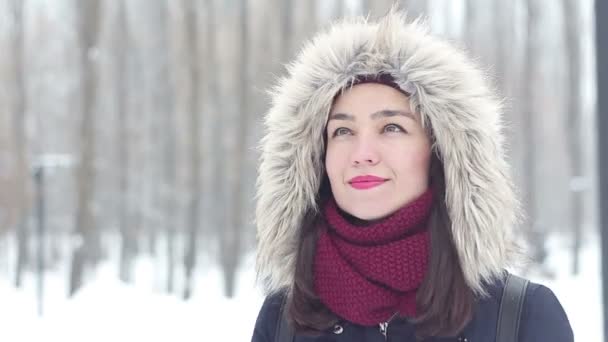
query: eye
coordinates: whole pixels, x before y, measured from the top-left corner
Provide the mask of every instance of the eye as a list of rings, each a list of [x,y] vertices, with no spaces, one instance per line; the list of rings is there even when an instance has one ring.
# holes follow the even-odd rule
[[[344,127],[340,127],[336,129],[333,134],[332,137],[340,136],[342,135],[349,134],[351,133],[350,129]]]
[[[389,124],[385,126],[384,127],[384,132],[395,133],[401,132],[405,132],[405,130],[400,126],[396,124]]]

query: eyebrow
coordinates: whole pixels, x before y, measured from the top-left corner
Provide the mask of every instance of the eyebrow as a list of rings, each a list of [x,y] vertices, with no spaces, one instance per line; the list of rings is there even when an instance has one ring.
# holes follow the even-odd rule
[[[415,117],[410,111],[396,110],[392,110],[384,109],[386,110],[381,110],[373,113],[369,116],[373,119],[388,117],[401,116],[407,117],[415,121],[418,121]],[[355,121],[355,116],[350,114],[342,113],[331,113],[329,119],[330,120],[340,120]]]

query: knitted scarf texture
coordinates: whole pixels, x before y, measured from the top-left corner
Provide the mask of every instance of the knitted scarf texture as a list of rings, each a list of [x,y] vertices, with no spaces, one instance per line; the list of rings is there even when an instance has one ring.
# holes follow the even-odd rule
[[[394,213],[385,218],[362,225],[357,224],[339,209],[334,199],[328,200],[323,210],[325,220],[318,240],[314,263],[314,284],[315,290],[321,301],[336,315],[351,322],[367,326],[372,326],[385,321],[397,313],[401,316],[414,317],[416,313],[416,292],[426,274],[430,244],[427,226],[433,200],[433,193],[430,187],[426,192]]]

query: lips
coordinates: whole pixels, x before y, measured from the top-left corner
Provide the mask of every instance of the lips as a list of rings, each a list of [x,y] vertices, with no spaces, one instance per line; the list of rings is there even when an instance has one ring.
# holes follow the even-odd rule
[[[387,179],[371,175],[366,175],[362,176],[358,176],[351,179],[348,182],[353,188],[358,189],[367,189],[375,187],[380,185],[387,181]]]

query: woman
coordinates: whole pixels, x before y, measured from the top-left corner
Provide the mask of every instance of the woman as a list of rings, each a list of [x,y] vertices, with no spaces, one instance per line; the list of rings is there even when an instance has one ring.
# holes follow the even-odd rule
[[[522,291],[520,306],[504,304],[508,308],[521,308],[512,315],[500,309],[509,268],[520,254],[512,229],[520,213],[504,154],[500,103],[482,76],[462,52],[430,36],[417,22],[407,24],[403,15],[394,10],[375,24],[362,19],[338,24],[309,42],[274,91],[272,107],[267,115],[258,182],[257,224],[258,228],[258,273],[269,294],[261,309],[253,334],[253,342],[290,341],[494,341],[504,333],[519,334],[518,341],[573,341],[573,335],[565,313],[551,289],[531,282]],[[513,325],[498,324],[500,315]]]

